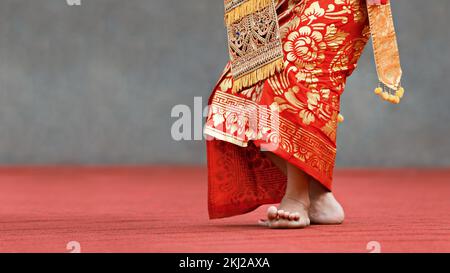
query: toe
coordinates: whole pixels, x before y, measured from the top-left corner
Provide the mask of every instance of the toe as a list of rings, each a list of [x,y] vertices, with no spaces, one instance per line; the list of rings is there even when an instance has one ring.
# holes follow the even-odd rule
[[[300,215],[297,211],[296,213],[293,213],[292,216],[294,221],[296,221],[300,220]]]
[[[296,213],[291,213],[289,216],[289,220],[292,221],[293,221],[297,220],[295,216],[296,216]]]
[[[285,219],[289,220],[290,218],[290,212],[286,211],[284,213],[284,219]]]
[[[268,208],[267,213],[268,219],[269,221],[273,220],[277,218],[277,215],[278,211],[276,207],[272,206]]]
[[[283,219],[284,217],[284,210],[278,210],[277,215],[278,213],[278,217]]]

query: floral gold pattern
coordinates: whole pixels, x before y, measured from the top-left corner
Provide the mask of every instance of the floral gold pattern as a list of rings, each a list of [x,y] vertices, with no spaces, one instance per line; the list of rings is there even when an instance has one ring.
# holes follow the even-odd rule
[[[251,211],[260,205],[279,201],[282,195],[286,179],[260,149],[267,149],[303,170],[331,190],[336,153],[336,139],[338,120],[342,120],[340,113],[340,97],[345,87],[346,80],[356,67],[359,58],[369,38],[368,18],[365,0],[279,0],[278,6],[279,31],[282,45],[284,69],[266,80],[242,89],[239,93],[232,92],[235,84],[230,62],[226,67],[209,100],[210,107],[205,127],[205,134],[211,138],[207,143],[208,150],[209,196],[209,210],[211,218],[226,217]]]

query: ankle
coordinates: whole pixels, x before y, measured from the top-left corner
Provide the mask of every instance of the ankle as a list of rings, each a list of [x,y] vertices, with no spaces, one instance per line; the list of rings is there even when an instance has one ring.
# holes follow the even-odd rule
[[[309,185],[309,190],[310,198],[319,198],[325,195],[330,191],[323,186],[323,185],[313,179],[311,179]]]
[[[297,203],[306,209],[309,209],[311,201],[310,203],[310,201],[309,196],[303,196],[295,195],[288,193],[287,192],[283,198],[283,201],[291,201]]]

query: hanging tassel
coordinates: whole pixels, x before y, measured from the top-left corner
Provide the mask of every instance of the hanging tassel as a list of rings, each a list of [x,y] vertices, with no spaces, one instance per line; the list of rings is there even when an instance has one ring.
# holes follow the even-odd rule
[[[405,88],[401,87],[396,91],[396,97],[397,95],[400,99],[403,98],[404,94],[404,89]]]
[[[377,87],[374,91],[374,92],[376,95],[380,95],[383,91],[384,90],[380,87]]]
[[[397,90],[395,90],[391,88],[380,82],[377,88],[375,88],[374,93],[384,100],[394,104],[399,104],[404,95],[404,88],[400,86]]]

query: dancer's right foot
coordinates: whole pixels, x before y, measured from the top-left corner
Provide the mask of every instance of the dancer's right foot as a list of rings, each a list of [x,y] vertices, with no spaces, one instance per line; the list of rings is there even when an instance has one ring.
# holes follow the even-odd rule
[[[310,220],[308,216],[308,205],[301,201],[291,198],[285,196],[280,204],[278,209],[274,206],[269,207],[267,213],[268,219],[260,222],[261,224],[274,229],[295,229],[304,228],[310,225]]]
[[[318,182],[314,180],[311,180],[309,188],[310,199],[311,205],[309,211],[309,217],[313,224],[341,224],[344,220],[345,216],[344,211],[342,207],[338,201],[334,197],[333,193],[328,190]]]

